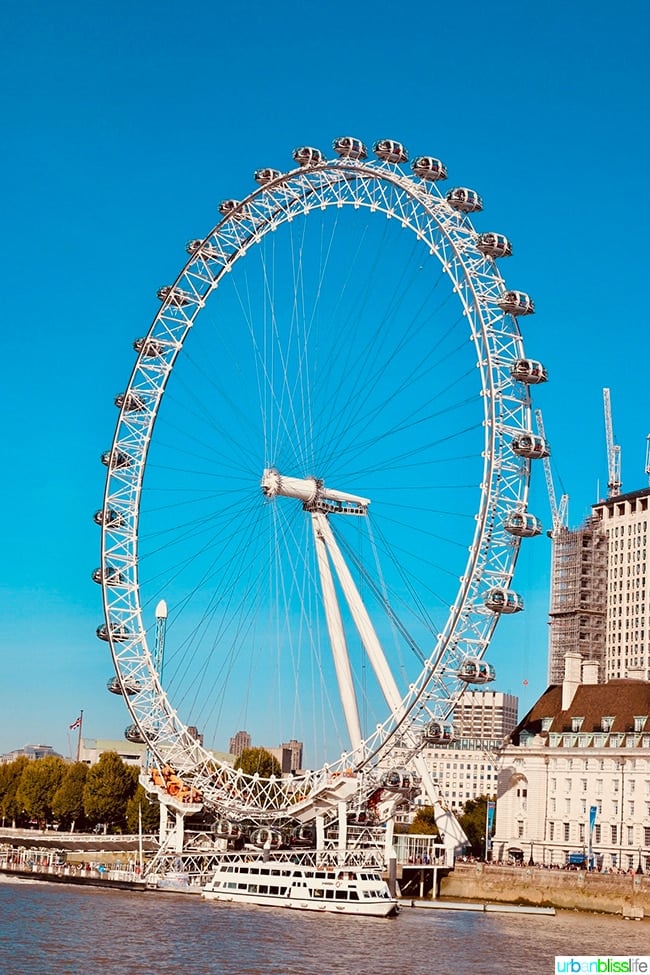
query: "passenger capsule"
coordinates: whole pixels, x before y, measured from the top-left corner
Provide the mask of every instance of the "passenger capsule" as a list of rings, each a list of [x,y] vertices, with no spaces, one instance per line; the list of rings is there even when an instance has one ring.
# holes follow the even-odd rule
[[[157,290],[157,296],[161,302],[165,302],[176,307],[183,307],[189,305],[192,301],[192,296],[184,290],[170,286],[164,286]]]
[[[388,771],[383,774],[380,779],[380,783],[385,787],[392,789],[407,790],[411,789],[413,782],[413,775],[407,770],[403,768],[395,768]]]
[[[138,744],[145,744],[145,739],[136,724],[131,724],[124,730],[124,736],[127,741]]]
[[[384,139],[374,143],[373,150],[377,157],[387,162],[394,163],[402,163],[408,161],[408,153],[405,147],[399,142],[388,139]]]
[[[132,678],[128,678],[124,680],[124,692],[123,689],[122,684],[117,676],[114,676],[109,679],[106,686],[108,691],[116,695],[121,695],[124,693],[129,696],[135,695],[140,689],[140,685]]]
[[[497,614],[514,614],[524,609],[524,601],[522,597],[514,591],[499,587],[495,587],[488,591],[484,598],[484,604],[487,609]]]
[[[255,181],[261,186],[263,186],[272,181],[280,177],[283,174],[278,169],[268,168],[262,168],[255,171],[254,176]]]
[[[261,848],[267,848],[278,849],[282,842],[282,834],[280,830],[267,827],[261,827],[252,831],[250,835],[250,839],[251,843]]]
[[[203,258],[205,260],[223,260],[223,255],[213,246],[205,242],[198,239],[192,239],[186,245],[186,252],[192,256]]]
[[[129,639],[130,635],[126,627],[119,624],[114,624],[111,626],[110,637],[109,634],[107,623],[104,623],[97,627],[96,632],[97,637],[101,640],[107,642],[109,641],[111,636],[114,641],[119,642],[123,642]]]
[[[114,402],[117,407],[124,410],[126,412],[137,412],[145,409],[146,405],[143,399],[139,394],[132,391],[128,391],[130,392],[118,394],[115,398]]]
[[[531,432],[525,431],[513,437],[511,444],[512,450],[518,456],[530,459],[541,459],[550,456],[550,448],[544,438]]]
[[[241,219],[247,216],[246,208],[241,206],[241,201],[233,199],[221,201],[218,207],[218,210],[221,215],[225,217],[231,217],[234,219]]]
[[[511,256],[513,252],[511,243],[508,238],[501,234],[490,232],[478,234],[476,245],[478,250],[488,257],[495,258],[499,258]]]
[[[454,728],[452,723],[443,723],[438,721],[432,720],[425,726],[424,733],[424,739],[429,744],[450,744],[454,739]]]
[[[496,673],[494,667],[490,664],[478,658],[466,658],[461,665],[458,676],[462,680],[466,683],[479,684],[488,683],[496,679]]]
[[[94,521],[97,525],[109,528],[116,528],[123,527],[124,523],[124,519],[122,515],[113,509],[109,508],[107,509],[101,509],[95,512],[93,516]]]
[[[297,148],[293,151],[293,159],[302,167],[314,166],[321,164],[325,161],[325,156],[321,151],[315,148],[306,146]]]
[[[476,191],[465,187],[458,187],[449,191],[446,195],[446,200],[451,207],[464,213],[479,212],[483,209],[483,203],[481,198]]]
[[[447,170],[445,165],[439,160],[433,157],[427,156],[420,156],[412,161],[411,166],[414,174],[425,180],[434,181],[445,180],[447,177]]]
[[[532,314],[535,312],[534,302],[528,294],[518,291],[506,291],[497,302],[498,307],[506,313],[516,316],[520,316]]]
[[[527,512],[519,510],[515,510],[508,513],[504,522],[504,527],[507,532],[513,536],[525,538],[539,536],[542,532],[542,525],[538,518]]]
[[[346,136],[335,139],[332,145],[335,152],[342,158],[363,159],[367,159],[367,148],[361,140],[353,137]]]
[[[130,467],[133,461],[130,456],[119,450],[115,449],[104,452],[101,457],[101,461],[104,465],[113,469],[122,469]]]
[[[133,347],[136,352],[146,358],[155,358],[163,356],[165,351],[165,345],[161,342],[152,338],[139,338],[134,341]]]
[[[546,369],[542,363],[538,361],[529,359],[519,359],[514,361],[510,371],[513,378],[517,381],[532,385],[540,384],[548,381],[548,374]]]
[[[93,581],[99,584],[104,584],[108,586],[118,586],[123,584],[124,578],[122,574],[116,567],[107,565],[104,569],[98,568],[93,571],[92,576]]]

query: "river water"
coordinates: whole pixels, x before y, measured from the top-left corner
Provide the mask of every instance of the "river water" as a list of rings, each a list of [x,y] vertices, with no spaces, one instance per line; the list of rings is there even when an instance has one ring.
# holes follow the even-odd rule
[[[195,895],[79,888],[5,878],[0,881],[0,975],[403,975],[506,975],[543,975],[554,972],[554,955],[647,955],[650,951],[650,921],[637,922],[609,916],[561,912],[555,916],[507,915],[405,908],[396,919],[383,920],[333,916],[205,902]]]

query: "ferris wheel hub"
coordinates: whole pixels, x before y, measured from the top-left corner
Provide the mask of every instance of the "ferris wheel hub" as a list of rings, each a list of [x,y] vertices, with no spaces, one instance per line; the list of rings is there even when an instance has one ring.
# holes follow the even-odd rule
[[[275,468],[266,468],[263,473],[261,483],[262,491],[266,498],[273,499],[278,496],[289,497],[301,501],[306,511],[315,512],[365,515],[371,499],[354,495],[350,493],[326,488],[322,479],[288,477],[279,473]]]

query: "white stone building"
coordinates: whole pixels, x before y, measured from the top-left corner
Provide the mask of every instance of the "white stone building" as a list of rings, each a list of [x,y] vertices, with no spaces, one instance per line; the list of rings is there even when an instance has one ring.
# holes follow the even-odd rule
[[[559,866],[593,856],[593,867],[603,869],[650,869],[650,682],[618,678],[599,685],[595,662],[582,662],[580,652],[566,654],[565,680],[548,688],[520,723],[500,756],[495,835],[492,842],[492,855],[495,860],[513,859]]]

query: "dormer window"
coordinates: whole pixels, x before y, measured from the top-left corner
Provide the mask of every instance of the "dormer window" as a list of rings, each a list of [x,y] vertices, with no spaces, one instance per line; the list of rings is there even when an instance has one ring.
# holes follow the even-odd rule
[[[601,727],[604,732],[610,732],[612,728],[614,721],[614,716],[603,716],[601,720]]]
[[[647,716],[634,716],[634,731],[639,733],[644,731],[647,719]]]
[[[541,728],[542,732],[547,732],[549,731],[553,721],[553,717],[543,717],[541,720]]]
[[[574,732],[580,732],[584,719],[584,717],[571,717],[571,730]]]

